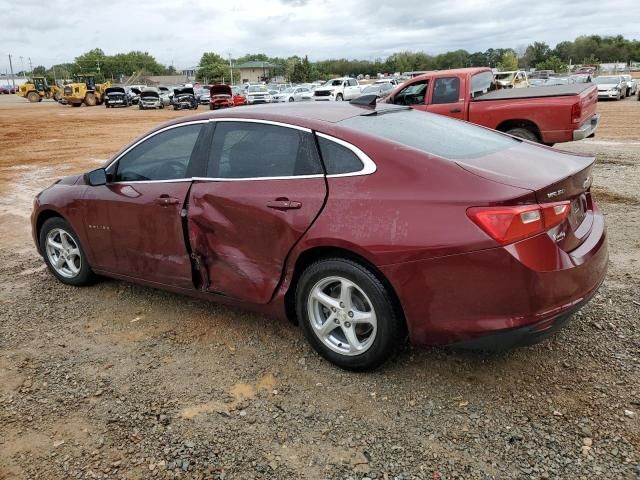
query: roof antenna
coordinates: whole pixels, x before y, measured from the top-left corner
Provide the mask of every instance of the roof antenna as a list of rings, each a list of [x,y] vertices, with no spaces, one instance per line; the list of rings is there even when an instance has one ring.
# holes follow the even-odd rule
[[[351,100],[349,103],[353,105],[369,107],[375,109],[377,104],[378,96],[375,94],[368,94],[366,95],[362,95],[356,98]]]

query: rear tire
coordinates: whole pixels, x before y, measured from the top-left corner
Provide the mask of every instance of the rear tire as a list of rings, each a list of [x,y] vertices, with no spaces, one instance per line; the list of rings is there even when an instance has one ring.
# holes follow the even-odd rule
[[[85,97],[84,102],[86,106],[95,106],[97,102],[96,96],[92,93],[87,93]]]
[[[75,233],[68,222],[59,217],[54,217],[45,221],[39,233],[40,252],[52,274],[61,282],[69,285],[80,286],[88,285],[94,279],[94,275],[88,263],[83,249]]]
[[[342,94],[338,94],[337,93],[335,101],[336,100],[337,101],[343,101],[343,96]]]
[[[514,128],[504,132],[513,136],[537,143],[541,143],[536,133],[526,128]]]
[[[32,91],[27,94],[27,100],[31,103],[35,103],[41,101],[40,95],[38,95],[38,93]]]
[[[388,359],[401,343],[404,330],[402,317],[394,306],[390,292],[372,272],[361,264],[342,258],[331,258],[320,260],[307,267],[300,277],[296,289],[296,313],[304,333],[313,348],[323,357],[341,368],[358,371],[375,369]]]

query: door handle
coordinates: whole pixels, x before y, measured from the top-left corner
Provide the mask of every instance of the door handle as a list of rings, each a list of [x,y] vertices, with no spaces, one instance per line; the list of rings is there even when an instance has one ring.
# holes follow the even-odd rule
[[[462,109],[458,108],[454,108],[450,110],[450,113],[461,113],[462,111]]]
[[[288,199],[284,198],[279,198],[272,201],[267,201],[267,207],[279,210],[283,210],[300,209],[302,205],[300,201],[292,201]]]
[[[161,195],[161,196],[155,199],[155,203],[164,207],[171,205],[176,205],[180,203],[180,200],[174,197],[171,197],[167,195]]]

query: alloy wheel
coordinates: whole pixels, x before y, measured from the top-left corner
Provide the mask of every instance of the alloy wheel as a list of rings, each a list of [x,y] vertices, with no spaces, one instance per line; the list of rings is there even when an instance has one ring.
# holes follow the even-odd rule
[[[316,283],[310,291],[307,304],[308,313],[311,325],[315,334],[328,348],[337,353],[349,356],[359,355],[367,351],[375,341],[377,330],[377,319],[375,310],[370,299],[358,285],[344,277],[332,276],[323,279]]]
[[[61,228],[55,228],[48,232],[46,239],[46,253],[50,264],[55,271],[61,276],[65,278],[74,278],[79,274],[82,267],[82,258],[78,244],[68,232]]]

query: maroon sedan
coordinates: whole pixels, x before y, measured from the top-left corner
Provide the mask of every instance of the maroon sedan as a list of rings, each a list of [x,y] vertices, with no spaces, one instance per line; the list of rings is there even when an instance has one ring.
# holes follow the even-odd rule
[[[604,278],[608,259],[604,220],[590,193],[593,158],[553,150],[464,122],[393,105],[360,106],[345,103],[324,105],[288,104],[235,109],[182,118],[154,129],[123,149],[101,168],[83,175],[64,178],[37,196],[32,216],[33,237],[51,272],[65,284],[86,285],[96,273],[285,317],[300,325],[313,347],[331,362],[348,369],[369,369],[381,364],[408,335],[414,344],[504,347],[535,342],[552,332],[593,296]]]

